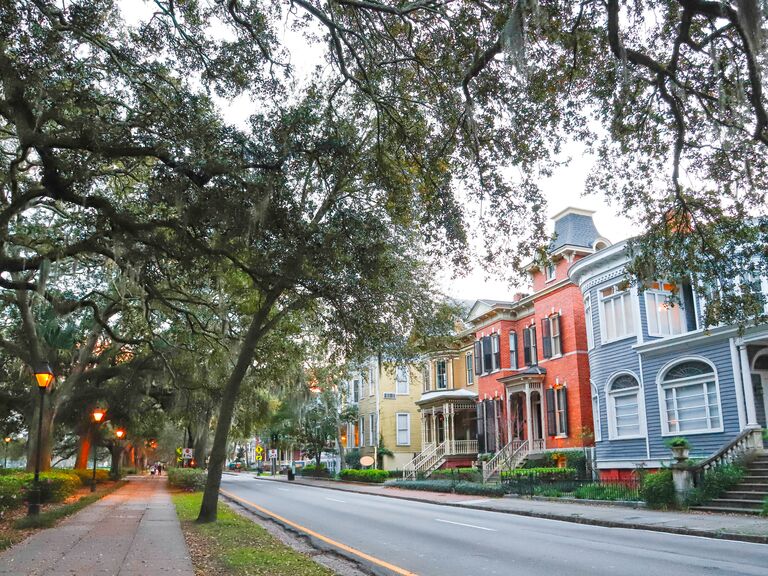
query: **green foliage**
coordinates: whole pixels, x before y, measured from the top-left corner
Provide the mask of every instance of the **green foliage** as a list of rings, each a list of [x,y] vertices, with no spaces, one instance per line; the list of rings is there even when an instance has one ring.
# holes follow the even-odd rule
[[[360,450],[357,448],[346,451],[344,456],[345,464],[350,468],[357,469],[361,468],[360,460],[361,456]]]
[[[189,491],[196,491],[204,489],[207,478],[207,473],[205,470],[193,468],[168,468],[167,471],[169,485]]]
[[[40,473],[40,492],[41,502],[60,502],[64,500],[75,493],[82,485],[79,477],[70,471],[52,471],[54,470]],[[19,476],[25,479],[25,490],[27,494],[34,484],[34,474],[30,473],[26,473]]]
[[[433,479],[444,479],[460,481],[478,482],[482,480],[482,474],[478,469],[470,467],[468,468],[463,468],[443,469],[435,470],[429,477]]]
[[[601,482],[595,483],[585,484],[576,488],[573,493],[574,498],[581,499],[597,500],[616,501],[635,501],[640,500],[640,495],[638,489],[620,482],[610,483]]]
[[[640,491],[640,495],[649,507],[662,509],[673,508],[676,506],[675,491],[671,470],[664,469],[655,473],[647,474],[643,478]]]
[[[322,478],[329,478],[330,474],[327,468],[326,464],[321,462],[318,467],[316,464],[307,464],[297,471],[300,475],[304,476]]]
[[[24,477],[13,475],[2,475],[0,478],[0,513],[4,510],[20,506],[24,500],[24,491],[26,480]]]
[[[357,470],[355,469],[343,469],[339,474],[342,480],[375,483],[382,483],[389,478],[389,474],[386,470],[370,469]]]
[[[72,469],[65,471],[75,475],[80,479],[81,484],[85,486],[90,485],[93,477],[93,469]],[[109,470],[105,469],[96,469],[96,483],[102,483],[110,481]]]
[[[665,445],[670,448],[691,448],[691,445],[688,439],[684,437],[676,437],[669,439],[665,440]]]
[[[502,471],[501,476],[502,480],[520,478],[529,478],[538,480],[542,482],[552,482],[569,479],[574,479],[577,473],[576,469],[572,468],[543,467],[539,468],[520,468],[508,471]]]
[[[700,485],[693,489],[686,500],[686,504],[691,505],[699,505],[707,502],[720,496],[727,491],[733,488],[741,482],[746,472],[744,468],[740,466],[732,464],[725,464],[727,465],[718,466],[706,471],[702,477]]]

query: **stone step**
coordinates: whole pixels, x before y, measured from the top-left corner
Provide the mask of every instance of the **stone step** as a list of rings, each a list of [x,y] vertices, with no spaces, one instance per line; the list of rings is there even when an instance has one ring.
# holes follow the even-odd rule
[[[752,483],[744,482],[735,487],[739,490],[744,491],[763,493],[768,493],[768,483]]]
[[[725,513],[732,514],[736,513],[748,515],[760,515],[761,510],[750,509],[730,508],[715,506],[692,506],[689,510],[719,513]]]
[[[725,499],[720,498],[714,499],[708,505],[721,508],[730,508],[756,510],[759,512],[762,511],[763,502],[762,500],[740,499]]]
[[[768,491],[750,491],[738,489],[739,490],[734,490],[728,491],[721,495],[720,499],[726,499],[730,500],[734,499],[738,500],[739,499],[762,502],[767,495],[768,497]]]
[[[768,477],[759,475],[749,474],[743,477],[743,482],[762,484],[768,484]]]

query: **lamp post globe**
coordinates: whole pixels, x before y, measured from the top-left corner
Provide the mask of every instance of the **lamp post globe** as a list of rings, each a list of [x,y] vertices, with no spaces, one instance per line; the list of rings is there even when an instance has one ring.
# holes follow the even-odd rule
[[[33,487],[30,494],[28,509],[28,516],[35,516],[39,514],[40,508],[40,489],[39,476],[41,464],[41,440],[45,392],[54,380],[54,375],[50,367],[47,363],[42,363],[35,367],[34,374],[40,395],[39,416],[36,447],[36,455],[34,479]]]
[[[4,438],[5,453],[4,454],[4,460],[3,469],[7,468],[7,459],[8,449],[9,445],[12,440],[13,439],[9,436]]]
[[[96,492],[96,470],[97,448],[97,442],[96,427],[101,423],[105,415],[106,411],[96,407],[91,414],[91,418],[95,425],[94,426],[92,432],[93,460],[93,467],[91,485],[91,492]]]

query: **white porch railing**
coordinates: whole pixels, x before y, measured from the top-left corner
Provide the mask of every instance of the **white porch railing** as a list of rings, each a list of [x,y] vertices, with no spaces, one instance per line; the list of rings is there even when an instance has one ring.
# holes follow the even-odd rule
[[[516,440],[510,442],[498,451],[494,457],[488,461],[483,463],[482,470],[484,484],[492,476],[502,470],[510,470],[515,468],[523,461],[530,451],[528,440]]]
[[[436,446],[432,445],[426,450],[420,453],[410,462],[403,467],[403,480],[415,479],[421,474],[427,476],[441,465],[445,458],[447,442],[444,442]]]
[[[532,444],[530,452],[540,452],[546,450],[545,441],[544,439],[533,439]]]
[[[458,455],[469,454],[477,454],[478,446],[477,440],[456,440],[452,442],[453,446],[450,454]]]

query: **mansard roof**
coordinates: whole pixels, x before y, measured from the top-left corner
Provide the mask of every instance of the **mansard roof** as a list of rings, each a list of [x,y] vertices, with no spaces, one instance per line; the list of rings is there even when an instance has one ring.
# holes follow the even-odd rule
[[[566,246],[584,248],[592,251],[597,241],[603,239],[596,229],[592,216],[594,211],[569,207],[554,216],[554,240],[549,244],[548,252],[553,253]]]

